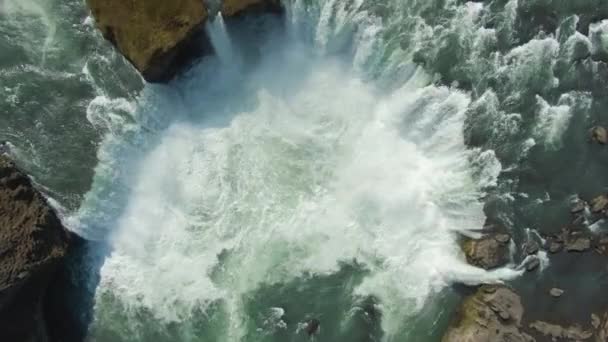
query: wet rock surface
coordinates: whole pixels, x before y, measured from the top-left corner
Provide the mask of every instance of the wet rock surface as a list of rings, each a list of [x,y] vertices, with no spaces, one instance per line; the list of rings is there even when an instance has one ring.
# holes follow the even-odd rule
[[[175,76],[185,65],[206,52],[206,48],[200,42],[204,36],[203,25],[207,18],[208,13],[203,2],[199,0],[177,0],[173,1],[155,0],[135,0],[131,1],[115,0],[86,0],[96,22],[104,37],[112,43],[135,67],[148,82],[166,82]]]
[[[281,11],[280,1],[276,0],[224,0],[221,11],[224,16],[235,16],[243,14],[252,11],[277,12]]]
[[[482,238],[478,239],[465,238],[462,247],[468,262],[473,265],[486,269],[491,269],[499,267],[505,264],[509,261],[509,249],[510,235],[503,233],[487,233]]]
[[[56,273],[68,251],[72,236],[62,225],[58,217],[42,195],[36,190],[28,177],[5,155],[0,154],[0,341],[43,341],[54,340],[49,338],[49,327],[47,323],[47,314],[62,315],[54,307],[50,307],[47,296]]]

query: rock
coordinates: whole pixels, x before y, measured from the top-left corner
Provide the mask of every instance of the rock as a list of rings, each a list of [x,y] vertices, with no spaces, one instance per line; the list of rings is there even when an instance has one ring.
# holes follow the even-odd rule
[[[502,266],[509,261],[509,252],[508,243],[510,239],[506,239],[507,234],[489,234],[478,240],[470,239],[467,238],[464,242],[462,247],[468,262],[473,265],[486,269],[490,269]]]
[[[276,12],[281,11],[281,6],[279,0],[224,0],[221,10],[222,14],[227,17],[234,16],[241,14],[248,11],[259,9],[263,10],[265,12]]]
[[[131,62],[148,82],[167,82],[172,78],[186,65],[206,52],[207,47],[202,43],[204,35],[203,25],[208,15],[202,0],[175,0],[171,1],[161,0],[86,0],[97,25],[104,37],[117,47],[120,52]]]
[[[560,252],[563,248],[563,243],[554,240],[549,242],[548,250],[549,252],[554,254]]]
[[[579,199],[580,200],[575,201],[572,206],[571,209],[571,213],[575,214],[583,212],[586,206],[586,203],[583,201]]]
[[[593,332],[591,331],[584,330],[578,325],[568,327],[564,327],[556,324],[552,324],[545,322],[537,321],[530,324],[530,327],[536,330],[540,333],[546,336],[550,337],[554,340],[560,339],[564,339],[576,341],[581,341],[589,339],[593,336]]]
[[[320,322],[318,319],[314,318],[312,319],[311,319],[306,323],[306,327],[305,330],[309,336],[310,336],[314,335],[318,333],[320,328]]]
[[[598,329],[600,327],[601,321],[598,315],[594,314],[592,314],[591,317],[591,323],[594,329]]]
[[[45,312],[58,313],[52,308],[47,307],[46,296],[55,273],[67,252],[71,239],[70,233],[65,230],[57,216],[45,199],[34,187],[28,177],[22,172],[4,155],[0,155],[0,332],[0,341],[48,341],[50,328],[46,321]]]
[[[538,253],[539,249],[539,245],[536,241],[532,240],[529,240],[525,243],[524,248],[524,252],[528,255],[533,255]]]
[[[608,313],[605,313],[600,321],[598,316],[596,316],[598,319],[598,328],[596,328],[596,341],[599,342],[603,342],[608,341]]]
[[[6,141],[0,141],[0,155],[4,154],[8,154],[10,151],[10,146],[8,142]]]
[[[596,126],[591,129],[591,138],[593,142],[604,145],[608,143],[608,132],[605,127],[598,126]]]
[[[536,269],[540,266],[540,260],[536,257],[532,257],[529,262],[525,265],[526,269],[526,271],[530,272],[535,270]]]
[[[564,290],[557,288],[552,288],[549,292],[552,297],[558,298],[562,296],[564,292]]]
[[[591,209],[594,213],[598,213],[603,211],[607,209],[608,207],[608,196],[606,195],[600,195],[592,200],[590,203],[591,205]]]
[[[499,233],[497,234],[495,234],[494,239],[501,244],[505,244],[509,243],[511,238],[509,234]]]
[[[535,341],[530,335],[521,330],[521,322],[524,310],[519,296],[511,289],[502,285],[497,286],[483,286],[473,295],[465,299],[443,337],[441,342],[505,342],[509,341],[516,342],[524,342]],[[492,287],[492,291],[487,291],[488,287]]]
[[[565,246],[567,251],[570,252],[583,252],[589,250],[591,247],[591,239],[587,237],[581,236],[577,236],[570,238],[566,241]]]

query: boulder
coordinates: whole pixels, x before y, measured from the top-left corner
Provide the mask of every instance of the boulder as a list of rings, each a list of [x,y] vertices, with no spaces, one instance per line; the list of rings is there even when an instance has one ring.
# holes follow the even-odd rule
[[[207,20],[208,13],[202,0],[175,0],[171,1],[159,0],[86,0],[97,25],[104,37],[117,47],[120,52],[128,59],[148,82],[167,82],[172,78],[186,65],[206,52],[207,48],[200,37],[204,37],[203,23]]]
[[[475,294],[465,299],[442,339],[442,342],[530,342],[535,339],[520,329],[524,309],[519,296],[511,289],[503,285],[491,286],[481,286]]]
[[[607,209],[608,207],[608,196],[606,195],[602,195],[595,198],[590,202],[592,211],[595,213],[598,213],[603,211]]]
[[[480,239],[465,239],[462,247],[468,262],[473,265],[486,269],[491,269],[499,267],[505,264],[509,261],[509,244],[510,238],[508,234],[496,233],[492,233],[486,235]]]
[[[260,9],[260,10],[274,12],[281,11],[281,6],[279,0],[224,0],[221,9],[222,15],[229,17],[239,15],[253,10]]]
[[[596,142],[596,143],[604,145],[608,143],[608,133],[605,127],[597,126],[591,129],[591,137],[592,141]]]
[[[50,285],[68,250],[72,237],[62,225],[58,217],[42,195],[34,187],[30,179],[5,155],[0,155],[0,341],[49,341],[45,312],[58,313],[52,308],[48,308],[46,298]]]
[[[583,252],[588,251],[591,247],[591,240],[589,237],[581,236],[577,236],[571,238],[566,241],[566,250],[569,252]]]

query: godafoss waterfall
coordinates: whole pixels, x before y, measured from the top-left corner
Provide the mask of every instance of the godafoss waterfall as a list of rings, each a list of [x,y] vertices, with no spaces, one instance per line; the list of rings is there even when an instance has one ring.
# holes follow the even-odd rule
[[[0,301],[0,339],[8,341],[94,341],[98,342],[241,341],[413,341],[608,341],[608,224],[608,136],[608,0],[493,0],[469,2],[454,0],[323,0],[169,2],[126,1],[107,13],[98,0],[2,0],[0,8],[0,151],[25,171],[77,241],[59,268],[62,276],[43,292],[44,332],[31,339],[20,339],[3,319],[15,308]],[[169,63],[158,49],[147,55],[149,46],[168,40],[166,32],[189,26],[197,9],[204,16],[179,52],[164,53],[183,64],[180,73],[168,74]],[[0,242],[0,258],[11,258],[13,240]],[[161,19],[153,10],[171,14],[165,27],[141,18]],[[0,215],[11,217],[11,205],[0,201]],[[200,51],[194,62],[186,62],[182,52]],[[28,279],[33,267],[25,272],[12,277]],[[138,31],[131,42],[128,30]]]

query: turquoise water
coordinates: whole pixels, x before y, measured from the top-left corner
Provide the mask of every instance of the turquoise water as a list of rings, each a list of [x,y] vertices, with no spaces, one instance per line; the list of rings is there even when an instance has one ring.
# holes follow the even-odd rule
[[[469,234],[489,220],[510,228],[518,245],[530,229],[549,234],[568,221],[568,204],[573,195],[594,196],[606,186],[606,151],[586,143],[589,127],[606,123],[608,27],[608,1],[469,2],[453,1],[284,1],[285,17],[260,17],[237,21],[215,19],[206,27],[218,54],[207,57],[169,85],[147,85],[99,35],[81,2],[4,0],[0,6],[1,140],[8,140],[15,157],[56,202],[69,228],[108,247],[95,247],[89,264],[95,301],[88,339],[92,341],[438,341],[460,298],[451,285],[511,281],[525,292],[532,286],[571,279],[561,260],[546,259],[540,277],[522,276],[516,269],[522,258],[515,252],[511,266],[488,272],[467,265],[457,243],[458,234]],[[314,318],[321,322],[319,335],[308,337],[305,323]],[[599,275],[592,266],[576,277]]]

